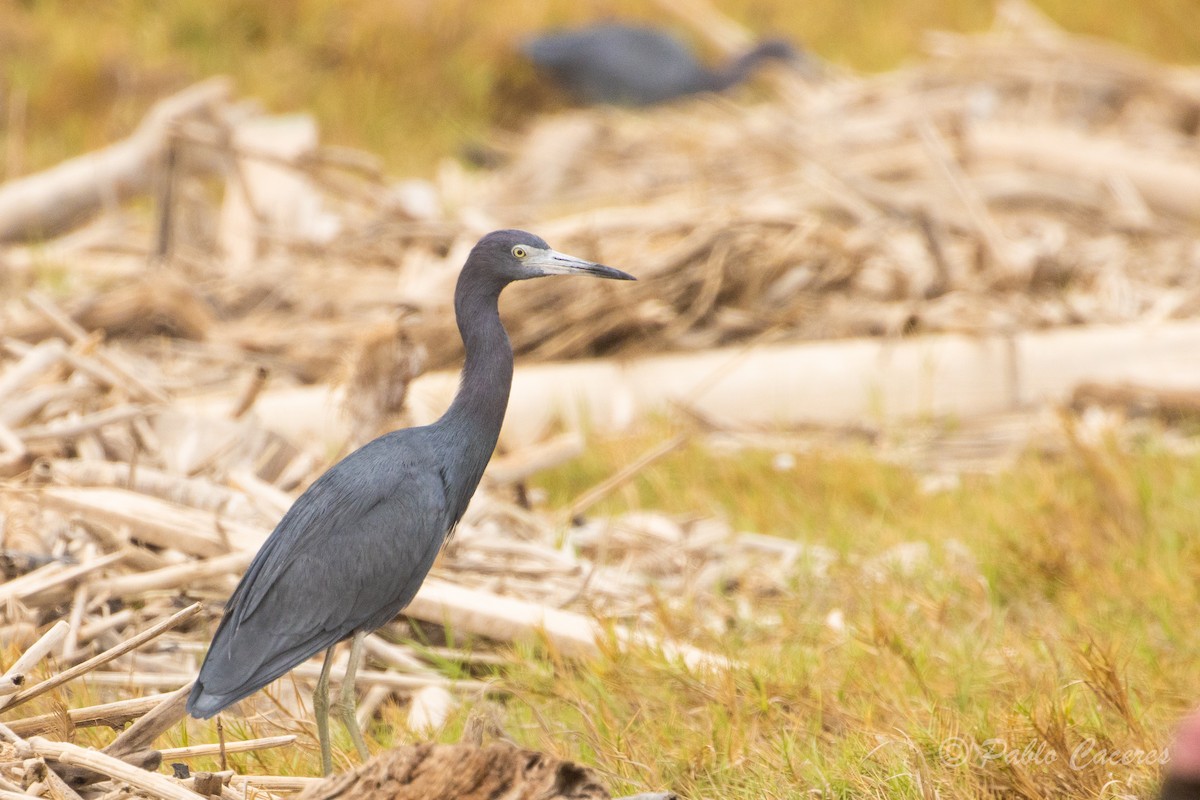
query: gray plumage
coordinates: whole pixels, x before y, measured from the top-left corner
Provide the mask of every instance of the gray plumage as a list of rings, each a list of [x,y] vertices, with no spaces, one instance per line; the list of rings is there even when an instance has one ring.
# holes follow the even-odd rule
[[[575,30],[546,33],[523,44],[522,51],[538,70],[565,90],[580,103],[646,106],[701,92],[720,92],[744,81],[760,63],[770,60],[784,61],[804,70],[812,68],[806,57],[789,43],[780,39],[765,40],[746,53],[715,69],[704,66],[684,43],[674,36],[658,29],[619,23],[602,23]]]
[[[323,474],[292,506],[261,548],[230,599],[188,701],[188,712],[205,719],[261,688],[314,655],[355,634],[376,629],[390,620],[412,600],[445,540],[464,513],[496,445],[507,404],[513,372],[513,353],[497,309],[498,295],[509,282],[555,274],[584,274],[603,278],[633,280],[627,273],[558,253],[533,234],[512,230],[490,233],[475,246],[462,269],[455,291],[455,314],[467,354],[459,390],[446,414],[432,425],[390,432],[352,453]]]

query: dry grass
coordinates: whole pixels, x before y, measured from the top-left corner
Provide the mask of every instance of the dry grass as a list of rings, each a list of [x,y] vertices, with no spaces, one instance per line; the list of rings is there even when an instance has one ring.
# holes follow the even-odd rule
[[[1029,454],[1010,474],[969,479],[951,492],[923,494],[914,475],[855,453],[813,453],[780,472],[768,452],[719,457],[697,446],[664,459],[606,507],[610,511],[642,506],[686,511],[720,509],[739,526],[833,547],[840,555],[826,575],[799,572],[787,587],[730,587],[724,619],[695,618],[662,597],[664,626],[742,660],[746,667],[723,675],[697,675],[646,656],[620,656],[578,669],[532,655],[504,678],[516,694],[509,713],[527,718],[535,745],[597,763],[635,788],[669,786],[691,797],[784,797],[814,789],[835,797],[1147,796],[1172,719],[1195,702],[1191,669],[1200,641],[1184,619],[1197,602],[1195,508],[1200,489],[1200,460],[1169,455],[1151,438],[1130,449],[1079,444],[1061,456]],[[542,483],[552,498],[565,497],[629,455],[630,442],[614,442]],[[1124,767],[1097,763],[1099,749],[1153,762]],[[977,747],[963,765],[954,762],[961,742]]]

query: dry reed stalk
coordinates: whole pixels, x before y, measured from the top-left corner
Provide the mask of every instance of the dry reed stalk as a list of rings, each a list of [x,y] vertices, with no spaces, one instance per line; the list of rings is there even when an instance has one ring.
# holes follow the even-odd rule
[[[245,496],[249,496],[254,504],[262,508],[263,512],[273,517],[279,517],[286,513],[295,501],[292,496],[269,483],[258,478],[253,472],[244,468],[229,470],[227,479],[231,486],[238,490]]]
[[[575,519],[624,484],[635,477],[648,466],[684,445],[688,440],[687,435],[679,435],[653,447],[616,473],[585,492],[569,504],[568,509],[561,515],[568,520]]]
[[[5,788],[0,788],[0,800],[47,800],[43,795],[34,795],[12,790]]]
[[[82,488],[48,487],[40,491],[40,498],[48,506],[117,528],[126,527],[134,538],[162,548],[172,548],[191,555],[207,557],[226,554],[234,541],[241,548],[256,548],[265,540],[267,531],[233,520],[223,520],[202,512],[170,503],[135,492],[114,488]]]
[[[0,603],[18,601],[33,606],[52,604],[74,592],[74,587],[67,585],[122,561],[127,557],[128,553],[123,550],[96,557],[87,562],[62,568],[36,581],[23,581],[16,587],[5,585],[0,587]]]
[[[19,362],[0,374],[0,402],[4,401],[34,378],[44,374],[63,360],[67,351],[63,341],[56,339],[52,339],[40,343],[23,353]]]
[[[252,789],[262,789],[272,792],[296,792],[301,791],[310,786],[323,782],[325,779],[308,777],[288,776],[244,775],[234,777],[231,782],[236,786]]]
[[[140,671],[134,670],[108,671],[94,670],[88,676],[88,682],[93,685],[119,687],[128,690],[156,691],[171,692],[190,682],[196,676],[191,672],[158,670],[160,671]]]
[[[0,421],[11,427],[20,427],[48,406],[58,406],[91,397],[94,391],[92,387],[70,383],[42,385],[26,388],[17,396],[9,398],[0,408]]]
[[[18,658],[3,674],[3,679],[12,683],[16,683],[13,679],[20,676],[22,685],[28,673],[47,655],[60,645],[69,632],[69,626],[67,622],[61,620],[56,623],[32,645],[23,652]],[[0,698],[0,710],[5,708],[12,703],[12,695],[17,692],[11,692]]]
[[[15,241],[40,236],[92,214],[114,197],[127,197],[149,188],[154,170],[149,166],[158,162],[174,125],[181,120],[203,117],[228,101],[231,86],[226,78],[214,78],[194,85],[155,104],[130,136],[99,151],[74,158],[43,172],[9,181],[0,192],[0,240]]]
[[[253,406],[259,395],[266,385],[270,370],[260,365],[253,372],[251,378],[230,412],[231,418],[238,419],[245,415]]]
[[[54,770],[46,767],[44,771],[44,781],[47,785],[50,793],[54,800],[83,800],[80,794]]]
[[[134,650],[149,641],[189,619],[201,610],[200,603],[194,603],[119,645],[25,690],[0,701],[0,708],[18,705],[40,695],[89,672],[118,657]]]
[[[69,630],[68,635],[64,641],[62,651],[64,660],[71,660],[79,648],[79,633],[83,624],[83,620],[89,604],[89,590],[86,582],[80,582],[75,588],[71,604],[71,610],[68,617]],[[90,543],[84,546],[83,560],[88,563],[96,558],[94,545]]]
[[[114,597],[139,596],[149,592],[169,589],[185,591],[215,580],[225,580],[243,572],[255,555],[253,551],[245,550],[225,555],[184,563],[155,570],[103,578],[93,582],[92,590],[98,593],[106,593]]]
[[[77,486],[123,488],[202,511],[226,513],[237,517],[255,518],[254,508],[242,494],[202,477],[189,478],[168,473],[148,466],[112,461],[85,461],[77,459],[52,459],[47,462],[50,471],[49,478],[55,482]]]
[[[435,674],[421,675],[409,673],[405,674],[365,669],[359,669],[355,676],[355,685],[370,686],[377,685],[396,690],[414,690],[430,686],[437,686],[463,692],[483,693],[489,690],[489,684],[479,681],[460,679],[447,679]],[[319,677],[321,665],[310,661],[295,668],[291,674],[301,678],[314,681]],[[339,669],[335,669],[331,677],[332,681],[340,681],[344,676],[345,664]]]
[[[135,614],[134,609],[125,608],[93,620],[82,626],[78,634],[78,640],[80,644],[87,643],[101,634],[118,627],[122,627],[133,621]]]
[[[583,615],[484,591],[473,590],[436,579],[427,579],[414,599],[406,609],[404,614],[462,631],[502,641],[508,641],[544,637],[558,650],[569,656],[586,656],[599,652],[598,640],[605,638],[604,632],[594,620]],[[692,667],[727,668],[728,660],[689,646],[659,642],[648,636],[636,636],[615,628],[618,639],[626,643],[661,649],[671,657],[679,657]]]
[[[28,451],[24,440],[14,431],[2,422],[0,422],[0,452],[6,452],[12,456],[24,456]]]
[[[250,752],[284,746],[294,743],[299,738],[295,735],[285,735],[281,736],[268,737],[225,743],[224,752],[229,753]],[[185,747],[173,748],[163,748],[160,752],[164,760],[175,759],[183,759],[205,757],[218,755],[222,746],[218,744],[203,744]]]
[[[14,720],[7,723],[14,732],[24,736],[40,734],[57,729],[64,720],[74,727],[120,727],[146,713],[161,702],[161,696],[149,696],[75,709],[69,709],[64,713],[51,713]]]
[[[63,420],[45,425],[24,427],[16,432],[26,443],[36,443],[44,441],[75,438],[95,431],[105,426],[128,422],[146,414],[146,408],[136,405],[123,405],[109,408],[71,420]]]
[[[964,207],[977,234],[985,244],[990,255],[1002,271],[1000,278],[1023,286],[1028,284],[1030,266],[1017,263],[1005,238],[985,203],[957,162],[945,141],[934,126],[927,121],[921,121],[916,125],[919,136],[929,155]]]
[[[364,645],[367,653],[379,660],[385,662],[390,666],[398,668],[406,672],[433,674],[427,665],[416,657],[406,648],[386,641],[376,633],[367,636],[364,640]]]

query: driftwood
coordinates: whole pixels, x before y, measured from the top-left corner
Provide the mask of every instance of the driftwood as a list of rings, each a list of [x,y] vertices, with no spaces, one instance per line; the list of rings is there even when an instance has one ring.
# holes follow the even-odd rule
[[[175,127],[188,119],[202,117],[229,99],[231,84],[225,79],[218,78],[196,85],[160,102],[148,113],[132,136],[103,150],[64,163],[46,172],[22,178],[0,186],[0,242],[45,236],[96,211],[107,203],[114,203],[149,190],[157,164],[162,158]]]
[[[45,714],[12,721],[7,723],[13,731],[23,736],[44,735],[59,728],[64,721],[74,727],[120,727],[146,713],[160,703],[162,698],[156,695],[128,700],[124,700],[78,709],[69,709],[65,715],[57,713]]]
[[[422,800],[434,797],[452,797],[464,800],[483,800],[501,796],[518,800],[606,800],[611,796],[595,774],[586,768],[544,754],[518,748],[508,744],[495,743],[482,748],[460,745],[423,744],[386,751],[356,770],[310,787],[300,795],[300,800]]]
[[[184,788],[167,777],[146,771],[109,755],[64,742],[53,742],[41,737],[32,737],[27,743],[34,753],[47,759],[64,765],[83,768],[99,774],[118,779],[163,800],[203,800],[202,796]]]
[[[142,716],[100,752],[146,770],[155,771],[163,761],[163,754],[151,748],[156,739],[186,716],[185,705],[192,684],[188,683],[179,689],[165,696],[148,712]],[[60,770],[60,775],[70,786],[79,787],[104,779],[106,775],[78,767],[67,766]]]
[[[421,589],[406,610],[406,614],[433,622],[446,624],[454,629],[505,640],[519,640],[542,636],[557,649],[569,656],[597,655],[600,651],[598,642],[604,638],[604,632],[588,617],[516,599],[468,589],[430,578],[426,580]],[[728,661],[686,645],[672,645],[657,641],[651,636],[637,636],[616,628],[617,639],[652,648],[661,648],[668,657],[677,657],[692,667],[728,668]]]
[[[1109,384],[1093,382],[1087,382],[1077,386],[1070,399],[1070,407],[1079,412],[1091,406],[1117,409],[1132,417],[1154,417],[1170,424],[1193,423],[1200,421],[1200,389],[1174,389],[1126,383]]]
[[[1191,320],[1147,325],[1095,326],[980,336],[944,334],[894,340],[859,339],[651,356],[643,359],[599,359],[580,363],[532,364],[517,369],[501,442],[513,448],[528,446],[557,423],[619,431],[637,418],[682,407],[732,427],[763,425],[855,425],[903,420],[932,415],[978,417],[1065,401],[1081,380],[1152,382],[1163,374],[1195,375],[1195,353],[1200,352],[1200,325]],[[423,375],[412,387],[412,415],[419,424],[432,421],[445,407],[458,382],[456,373],[440,372]],[[291,392],[284,398],[262,397],[263,408],[277,408],[281,426],[301,426],[312,435],[316,424],[303,418],[318,413],[321,403],[317,394],[302,398]]]

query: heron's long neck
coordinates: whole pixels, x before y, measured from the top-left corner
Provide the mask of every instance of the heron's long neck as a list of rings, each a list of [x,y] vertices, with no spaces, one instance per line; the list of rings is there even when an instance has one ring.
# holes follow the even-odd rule
[[[741,55],[720,68],[710,73],[708,77],[709,84],[708,88],[715,91],[722,91],[743,82],[766,57],[760,46]]]
[[[449,482],[456,494],[451,500],[457,516],[462,514],[495,448],[508,404],[513,372],[513,354],[509,338],[500,320],[498,309],[499,286],[464,277],[459,282],[455,296],[456,321],[467,353],[459,389],[448,410],[436,424],[442,432],[452,456],[450,468],[453,473]]]

